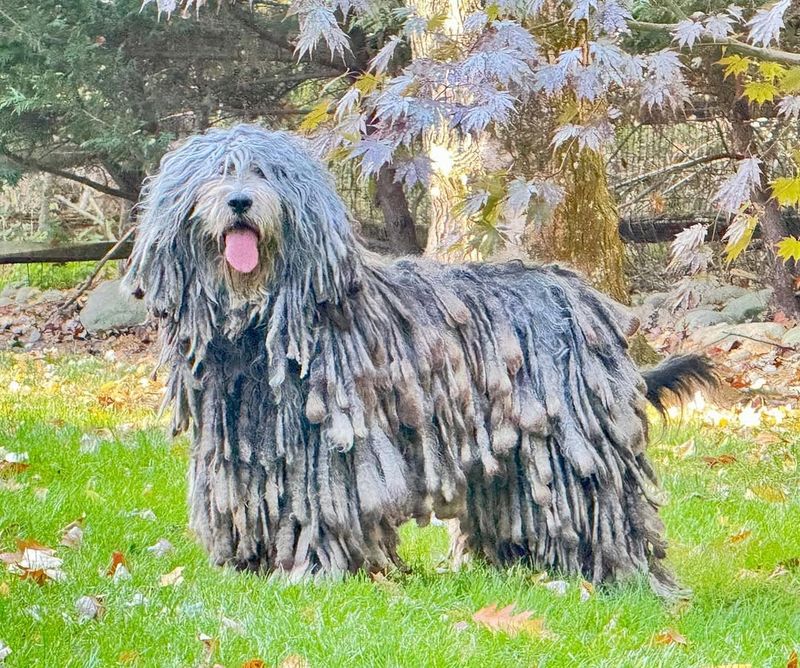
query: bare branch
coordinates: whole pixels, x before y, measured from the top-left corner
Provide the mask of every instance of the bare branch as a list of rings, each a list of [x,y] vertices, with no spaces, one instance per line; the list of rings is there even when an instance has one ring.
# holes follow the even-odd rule
[[[93,180],[40,162],[32,158],[25,158],[12,153],[3,148],[0,148],[0,157],[5,158],[12,163],[17,166],[27,170],[38,171],[50,174],[85,185],[101,193],[131,201],[137,201],[137,197],[135,193],[125,191],[114,188]]]
[[[673,172],[691,168],[698,165],[725,159],[741,159],[741,157],[726,152],[703,156],[679,163],[671,164],[644,174],[641,174],[619,183],[613,186],[615,190],[623,189],[654,177],[665,175]]]
[[[745,43],[733,37],[701,37],[697,42],[707,45],[727,46],[733,52],[791,66],[800,66],[800,54],[772,48],[760,47]],[[632,29],[657,32],[669,34],[677,28],[677,24],[664,24],[631,20],[627,23]]]

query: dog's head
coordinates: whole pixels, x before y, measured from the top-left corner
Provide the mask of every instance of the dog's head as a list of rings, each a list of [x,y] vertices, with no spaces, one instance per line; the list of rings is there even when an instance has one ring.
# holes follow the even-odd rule
[[[145,296],[153,310],[184,318],[187,300],[194,299],[217,308],[214,323],[225,317],[225,309],[258,308],[287,281],[296,280],[302,293],[294,298],[330,301],[338,291],[343,272],[341,265],[351,256],[354,245],[346,209],[335,192],[328,171],[308,153],[302,141],[286,133],[266,131],[248,124],[192,137],[163,157],[158,173],[146,182],[139,208],[139,230],[126,283],[132,291]]]

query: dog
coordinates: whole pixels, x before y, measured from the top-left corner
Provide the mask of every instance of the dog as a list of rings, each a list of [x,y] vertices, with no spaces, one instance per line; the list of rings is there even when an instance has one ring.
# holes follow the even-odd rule
[[[367,252],[354,237],[350,218],[326,170],[296,137],[247,124],[192,137],[163,157],[159,170],[145,185],[139,209],[139,227],[125,286],[144,299],[161,324],[162,364],[169,368],[167,399],[173,406],[173,433],[192,429],[189,481],[190,525],[216,564],[297,578],[403,567],[397,551],[399,525],[413,518],[422,525],[432,517],[456,519],[464,547],[474,556],[499,566],[521,563],[583,576],[599,583],[645,573],[659,592],[674,589],[676,583],[662,563],[666,547],[654,493],[655,476],[646,456],[648,399],[658,407],[672,390],[681,396],[713,380],[713,370],[703,358],[684,355],[642,375],[628,356],[626,339],[637,325],[622,307],[586,285],[578,275],[558,266],[528,266],[522,263],[445,265],[424,259],[387,260]]]

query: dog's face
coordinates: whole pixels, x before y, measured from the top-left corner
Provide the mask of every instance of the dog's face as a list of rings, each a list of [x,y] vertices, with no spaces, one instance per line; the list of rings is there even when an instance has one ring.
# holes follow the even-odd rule
[[[187,331],[199,324],[193,320],[211,318],[202,335],[227,321],[252,315],[283,289],[290,285],[294,304],[336,301],[350,288],[360,265],[355,255],[349,216],[324,166],[311,156],[304,141],[285,133],[267,131],[256,126],[241,125],[192,136],[163,156],[159,170],[145,184],[138,211],[139,226],[126,285],[133,293],[145,297],[153,311],[168,315]]]
[[[222,276],[234,293],[244,297],[250,292],[264,286],[269,279],[274,265],[275,255],[281,241],[282,227],[282,208],[279,194],[270,184],[270,179],[257,164],[239,164],[226,160],[219,167],[216,174],[200,184],[194,206],[190,215],[190,223],[201,227],[213,257],[211,259],[221,270]]]

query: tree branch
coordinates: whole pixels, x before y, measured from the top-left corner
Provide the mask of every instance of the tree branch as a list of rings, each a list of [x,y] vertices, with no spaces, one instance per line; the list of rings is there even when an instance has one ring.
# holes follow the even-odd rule
[[[743,42],[733,37],[721,37],[715,38],[701,36],[698,41],[704,45],[727,46],[730,50],[740,54],[791,66],[800,66],[800,54],[772,48],[760,47]],[[636,30],[659,32],[665,34],[669,34],[677,28],[677,24],[665,24],[630,20],[627,25]]]
[[[673,172],[691,168],[698,165],[725,159],[740,159],[744,156],[739,156],[726,152],[703,156],[685,161],[680,163],[671,164],[644,174],[638,175],[627,180],[613,185],[614,190],[618,190],[658,176],[664,175]]]
[[[4,157],[9,161],[17,166],[27,170],[44,172],[85,185],[101,193],[131,201],[137,201],[137,196],[131,192],[120,190],[82,176],[57,168],[42,163],[32,158],[25,158],[12,153],[3,148],[0,148],[0,157]]]

